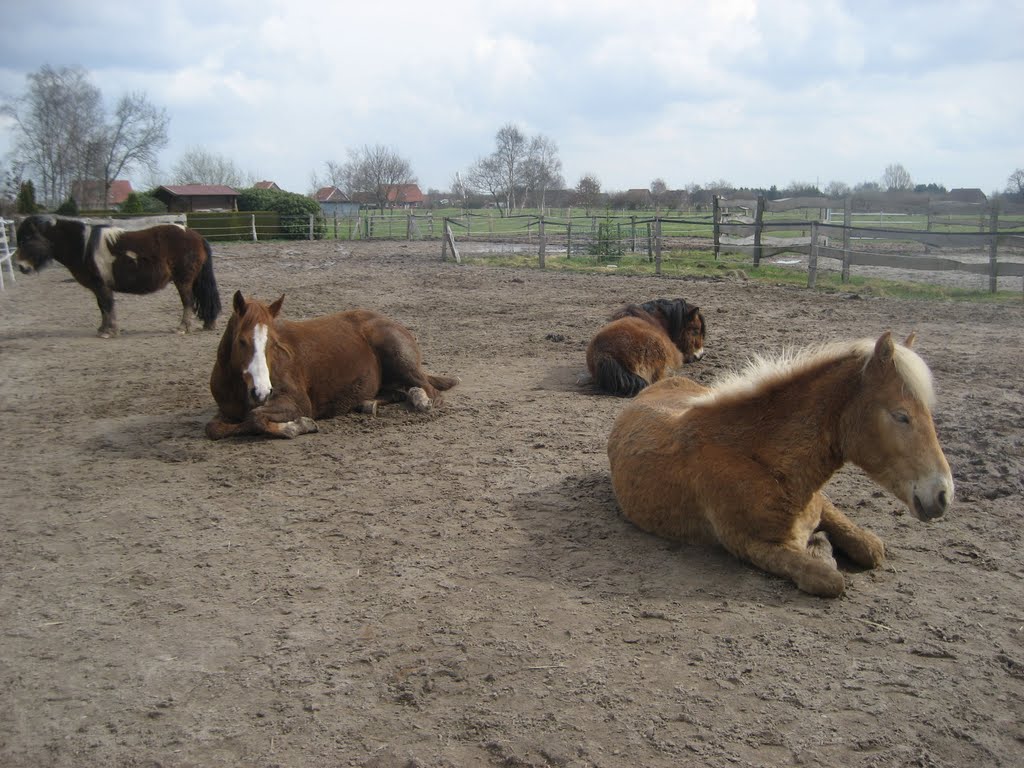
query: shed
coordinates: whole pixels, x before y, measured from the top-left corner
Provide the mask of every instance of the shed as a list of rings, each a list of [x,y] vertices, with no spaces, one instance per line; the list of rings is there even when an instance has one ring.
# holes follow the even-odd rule
[[[336,186],[322,187],[314,194],[314,199],[318,202],[325,217],[354,217],[358,215],[360,207],[358,203],[350,200],[346,193]]]
[[[238,211],[237,202],[239,195],[233,188],[221,185],[206,185],[195,184],[178,186],[160,186],[153,192],[154,196],[166,205],[171,213],[226,210],[231,211]]]

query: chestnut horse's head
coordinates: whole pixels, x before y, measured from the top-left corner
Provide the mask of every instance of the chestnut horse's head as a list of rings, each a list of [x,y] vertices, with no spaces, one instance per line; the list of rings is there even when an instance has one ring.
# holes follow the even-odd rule
[[[229,369],[232,375],[241,375],[250,407],[264,405],[273,393],[272,378],[273,350],[277,348],[275,321],[281,310],[284,295],[269,305],[254,299],[246,300],[240,290],[234,294],[233,303],[234,311],[226,329],[224,340],[230,345],[230,349],[225,351],[229,356]]]
[[[954,488],[950,469],[938,440],[931,411],[935,400],[931,374],[926,364],[912,349],[914,333],[901,345],[895,344],[887,331],[876,342],[873,349],[866,349],[861,390],[845,416],[846,452],[848,458],[867,472],[874,480],[897,496],[921,520],[929,521],[941,517],[953,501]]]

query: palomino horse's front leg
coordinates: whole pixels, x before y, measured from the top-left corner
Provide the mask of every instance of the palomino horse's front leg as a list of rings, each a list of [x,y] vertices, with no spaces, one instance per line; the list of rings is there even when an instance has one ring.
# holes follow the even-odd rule
[[[758,541],[748,542],[743,554],[750,562],[768,572],[791,579],[804,592],[823,597],[837,597],[842,594],[845,588],[845,579],[835,566],[835,561],[830,556],[826,561],[816,543],[810,548],[805,544],[800,547],[790,547],[783,544]]]
[[[867,568],[878,568],[885,559],[885,548],[881,539],[873,533],[862,528],[849,519],[844,513],[837,509],[825,495],[818,492],[811,503],[820,505],[820,530],[825,532],[834,546],[841,550],[857,564]]]

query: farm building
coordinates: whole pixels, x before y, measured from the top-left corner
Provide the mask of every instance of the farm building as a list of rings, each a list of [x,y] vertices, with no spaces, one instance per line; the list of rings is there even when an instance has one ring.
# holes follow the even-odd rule
[[[112,180],[104,200],[104,181],[97,179],[75,181],[72,185],[72,196],[81,209],[117,209],[133,191],[131,182],[127,180]]]
[[[233,188],[221,185],[197,185],[161,186],[152,194],[168,207],[168,211],[172,213],[225,210],[236,211],[238,194]]]
[[[353,217],[359,214],[359,204],[350,200],[346,193],[336,186],[322,187],[314,193],[314,199],[318,202],[325,217]]]
[[[278,191],[282,191],[280,187],[276,183],[276,182],[265,180],[263,181],[258,181],[253,185],[255,189]]]
[[[387,198],[389,206],[403,208],[420,208],[424,203],[424,196],[417,184],[404,184],[390,187],[387,193]]]

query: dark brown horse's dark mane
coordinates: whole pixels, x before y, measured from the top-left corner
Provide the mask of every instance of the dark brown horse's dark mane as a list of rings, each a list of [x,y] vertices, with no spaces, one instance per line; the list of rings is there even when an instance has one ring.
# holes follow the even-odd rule
[[[649,321],[654,321],[663,327],[670,338],[677,339],[686,324],[687,316],[698,308],[681,298],[679,299],[655,299],[639,305],[635,304],[628,305],[612,315],[612,320],[630,316]],[[706,325],[702,314],[697,313],[701,323],[702,331],[706,332]]]

